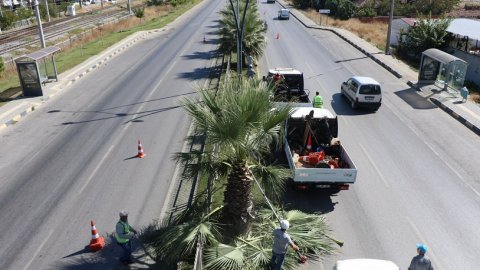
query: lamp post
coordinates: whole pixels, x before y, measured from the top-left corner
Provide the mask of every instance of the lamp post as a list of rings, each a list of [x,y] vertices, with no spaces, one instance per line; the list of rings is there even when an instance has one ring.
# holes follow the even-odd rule
[[[234,16],[235,21],[236,25],[237,34],[236,39],[237,37],[237,73],[240,75],[242,72],[242,44],[244,27],[246,12],[249,4],[249,0],[246,0],[245,6],[241,20],[239,20],[239,4],[240,0],[237,0],[237,7],[235,10],[232,0],[229,0]]]
[[[44,35],[42,25],[38,4],[37,0],[32,0],[31,4],[34,6],[37,23],[40,39],[41,44],[42,48],[44,48],[46,47]]]
[[[386,55],[390,55],[391,53],[390,47],[391,41],[390,42],[391,36],[391,27],[393,18],[394,8],[394,0],[391,0],[391,5],[389,17],[389,22],[388,26],[387,39],[385,53]]]

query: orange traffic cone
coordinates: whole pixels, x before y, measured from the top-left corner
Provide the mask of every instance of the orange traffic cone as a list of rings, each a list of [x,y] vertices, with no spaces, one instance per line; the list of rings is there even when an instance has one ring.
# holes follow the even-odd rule
[[[89,247],[92,251],[96,251],[100,250],[105,246],[105,242],[103,237],[100,237],[95,226],[94,221],[91,221],[92,238],[90,242]]]
[[[277,31],[276,38],[277,39],[281,38],[280,37],[279,33]]]
[[[312,140],[311,135],[309,132],[308,136],[306,148],[309,152],[312,150]]]
[[[138,152],[137,156],[138,158],[142,158],[146,156],[146,155],[143,150],[143,148],[141,144],[140,140],[138,140]]]

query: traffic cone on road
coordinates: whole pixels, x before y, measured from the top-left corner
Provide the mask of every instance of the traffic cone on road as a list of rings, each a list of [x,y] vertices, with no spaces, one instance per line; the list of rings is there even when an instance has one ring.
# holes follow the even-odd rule
[[[143,148],[141,144],[140,140],[138,140],[138,152],[137,156],[138,158],[142,158],[146,156],[146,155],[143,150]]]
[[[99,236],[93,220],[91,222],[92,238],[90,242],[89,247],[92,251],[96,251],[100,250],[105,246],[105,242],[103,237]]]
[[[306,148],[309,152],[312,150],[312,142],[311,133],[309,133],[308,136]]]

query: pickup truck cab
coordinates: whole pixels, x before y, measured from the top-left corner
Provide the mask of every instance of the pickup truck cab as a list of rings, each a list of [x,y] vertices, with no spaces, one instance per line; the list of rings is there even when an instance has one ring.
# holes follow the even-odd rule
[[[351,104],[352,110],[360,107],[372,109],[376,111],[381,106],[382,96],[380,83],[373,79],[368,77],[355,76],[350,78],[346,81],[342,83],[341,88],[341,94],[349,100]]]
[[[291,102],[310,103],[309,94],[309,90],[304,88],[304,77],[302,72],[293,68],[274,68],[269,70],[267,76],[262,79],[269,82],[274,85],[274,89],[273,98],[275,102]]]
[[[332,270],[400,270],[399,266],[392,262],[391,261],[374,259],[350,259],[338,261]]]
[[[278,12],[278,18],[279,20],[286,19],[284,20],[289,20],[290,15],[290,11],[287,9],[280,9]]]

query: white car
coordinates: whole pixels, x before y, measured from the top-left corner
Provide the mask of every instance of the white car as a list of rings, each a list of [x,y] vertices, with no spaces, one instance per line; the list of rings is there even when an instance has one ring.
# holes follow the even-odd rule
[[[337,261],[333,269],[336,270],[400,270],[400,267],[391,261],[375,259],[349,259],[347,260],[343,260]]]
[[[382,98],[381,87],[380,83],[373,79],[368,77],[355,76],[350,78],[345,82],[342,83],[341,88],[341,94],[349,100],[351,104],[352,109],[357,109],[355,108],[362,107],[369,108],[374,110],[378,110],[381,105]]]
[[[284,19],[289,20],[290,15],[290,11],[287,9],[280,9],[278,12],[278,18],[279,20]]]

